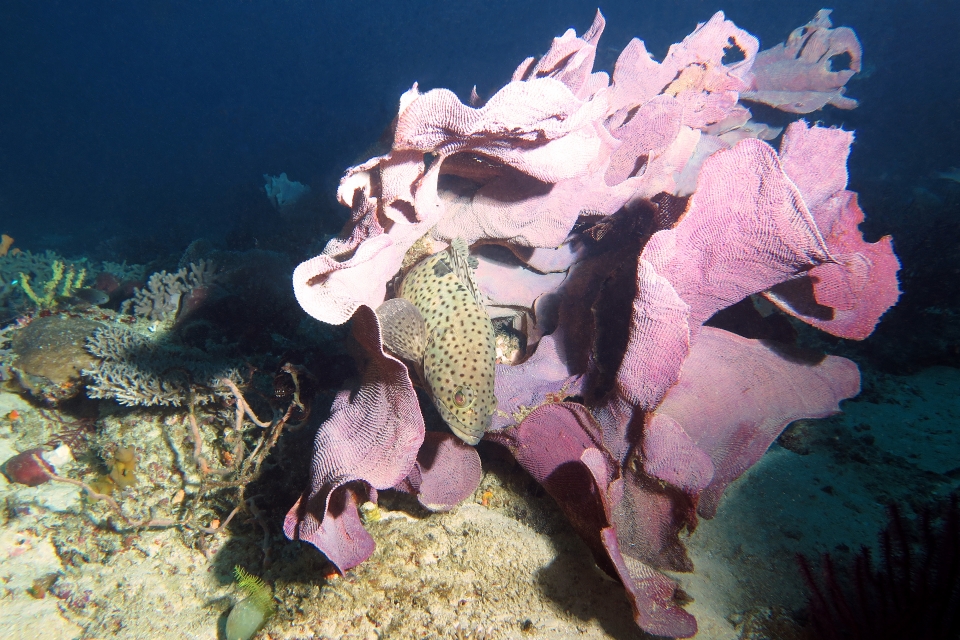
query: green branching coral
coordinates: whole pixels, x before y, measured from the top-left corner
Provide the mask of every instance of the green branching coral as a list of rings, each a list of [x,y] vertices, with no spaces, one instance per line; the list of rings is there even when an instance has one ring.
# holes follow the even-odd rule
[[[239,588],[246,593],[246,597],[233,607],[227,619],[226,626],[226,640],[248,640],[261,628],[264,623],[275,611],[272,589],[258,577],[252,575],[239,566],[235,566],[234,573]]]

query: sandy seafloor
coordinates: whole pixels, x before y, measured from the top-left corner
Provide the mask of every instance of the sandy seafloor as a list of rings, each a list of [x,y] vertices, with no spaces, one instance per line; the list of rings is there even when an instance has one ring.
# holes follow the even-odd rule
[[[278,560],[261,575],[274,586],[279,609],[257,638],[641,638],[620,586],[601,575],[550,499],[506,460],[487,460],[488,470],[475,497],[450,513],[426,515],[397,500],[385,500],[381,519],[368,525],[379,547],[371,559],[342,578],[324,577],[330,570],[318,553],[305,545],[285,543],[277,523],[270,543]],[[844,415],[796,424],[745,476],[728,488],[715,519],[703,522],[686,541],[696,573],[676,576],[694,600],[688,607],[701,624],[698,638],[799,638],[791,615],[800,619],[805,599],[794,554],[830,551],[843,560],[865,543],[873,545],[886,520],[885,504],[890,500],[922,502],[960,485],[960,369],[933,368],[905,378],[865,372],[864,394],[843,404]],[[52,483],[33,488],[9,484],[0,476],[0,497],[4,504],[0,534],[0,639],[56,640],[74,638],[221,638],[226,612],[239,595],[228,571],[237,562],[257,570],[249,549],[260,544],[220,538],[211,539],[204,555],[178,531],[147,531],[133,537],[99,531],[90,524],[91,513],[72,486]],[[0,417],[0,460],[23,448],[16,424]],[[0,416],[37,411],[16,395],[0,392]],[[50,573],[60,576],[43,598],[35,597],[27,590]],[[137,500],[137,489],[123,499]],[[71,475],[69,463],[60,472]]]

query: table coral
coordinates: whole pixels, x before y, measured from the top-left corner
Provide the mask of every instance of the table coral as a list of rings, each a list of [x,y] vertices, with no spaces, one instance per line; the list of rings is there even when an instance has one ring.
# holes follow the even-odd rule
[[[390,150],[346,171],[337,196],[353,213],[341,235],[293,272],[294,291],[301,306],[316,319],[338,325],[353,317],[353,332],[366,357],[362,379],[336,397],[331,416],[317,432],[310,484],[286,518],[285,533],[318,546],[342,573],[371,556],[374,542],[363,528],[357,505],[392,487],[411,491],[430,508],[448,508],[473,492],[476,453],[445,434],[427,434],[407,367],[383,350],[375,309],[391,296],[390,280],[405,267],[408,249],[465,239],[480,263],[477,278],[491,317],[506,319],[526,347],[516,364],[497,364],[495,388],[499,409],[485,438],[504,444],[557,501],[602,568],[624,585],[640,628],[660,636],[689,637],[698,629],[675,582],[662,572],[693,570],[678,534],[715,513],[725,487],[756,462],[790,420],[828,415],[860,390],[857,366],[844,358],[812,356],[703,324],[717,313],[751,297],[765,296],[783,311],[841,338],[864,339],[899,296],[896,259],[889,238],[866,244],[856,226],[864,217],[847,185],[846,161],[853,134],[797,121],[787,126],[778,150],[768,143],[780,130],[752,121],[744,97],[805,114],[829,103],[846,109],[856,104],[843,95],[843,85],[859,67],[860,45],[851,29],[832,29],[825,10],[784,44],[762,52],[756,39],[718,13],[656,62],[637,38],[628,43],[610,75],[592,69],[605,21],[600,13],[583,37],[569,29],[542,58],[522,61],[509,83],[483,103],[474,93],[468,106],[445,88],[421,93],[416,85],[402,96]],[[805,55],[848,53],[851,68],[837,72]],[[772,98],[776,91],[800,92],[788,105]],[[794,50],[793,63],[776,63]]]

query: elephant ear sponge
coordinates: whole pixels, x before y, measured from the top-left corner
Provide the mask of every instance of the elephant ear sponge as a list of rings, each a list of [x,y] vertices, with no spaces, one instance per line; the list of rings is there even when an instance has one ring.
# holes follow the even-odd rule
[[[239,588],[246,594],[245,598],[235,605],[228,616],[226,624],[226,640],[249,640],[275,611],[275,606],[272,594],[272,589],[259,578],[250,574],[240,567],[236,565],[234,572]]]

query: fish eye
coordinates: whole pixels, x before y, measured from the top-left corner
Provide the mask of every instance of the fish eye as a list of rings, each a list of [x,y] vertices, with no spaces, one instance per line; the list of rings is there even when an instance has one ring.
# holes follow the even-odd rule
[[[457,407],[462,408],[469,406],[474,401],[474,393],[468,386],[459,386],[454,390],[453,399],[454,403]]]

